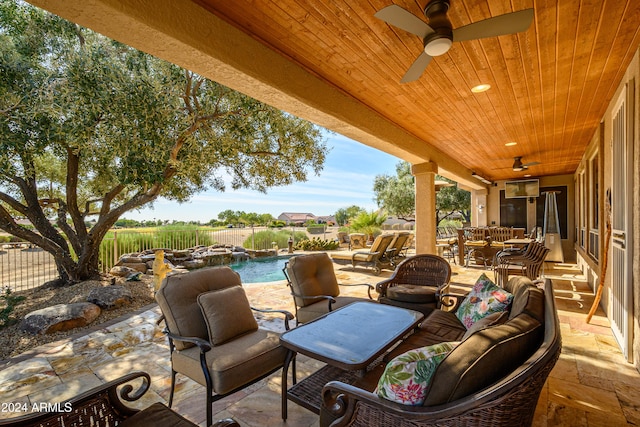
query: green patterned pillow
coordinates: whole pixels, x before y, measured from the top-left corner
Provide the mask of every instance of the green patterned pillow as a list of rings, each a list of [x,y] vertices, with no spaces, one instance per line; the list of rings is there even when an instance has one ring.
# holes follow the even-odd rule
[[[391,360],[386,366],[385,370],[380,378],[375,392],[382,398],[407,405],[422,405],[431,383],[432,377],[440,363],[460,342],[444,342],[407,351]]]
[[[471,328],[475,322],[492,313],[506,311],[510,305],[513,299],[513,295],[502,288],[497,286],[483,273],[479,278],[469,294],[463,301],[456,312],[456,316],[467,329]]]

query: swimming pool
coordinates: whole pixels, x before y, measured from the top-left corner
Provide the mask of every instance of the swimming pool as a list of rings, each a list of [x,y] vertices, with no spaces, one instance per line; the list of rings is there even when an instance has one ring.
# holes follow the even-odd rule
[[[239,273],[243,283],[248,283],[269,282],[283,280],[285,279],[282,269],[284,268],[285,262],[292,256],[281,256],[277,257],[256,258],[246,261],[241,261],[230,265],[231,268]]]

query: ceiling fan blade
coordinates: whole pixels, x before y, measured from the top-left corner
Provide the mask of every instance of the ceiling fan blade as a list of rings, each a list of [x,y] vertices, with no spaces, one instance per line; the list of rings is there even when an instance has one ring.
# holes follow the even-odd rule
[[[516,12],[509,13],[490,18],[474,23],[463,26],[453,30],[453,41],[458,42],[485,38],[516,33],[527,30],[530,26],[534,17],[534,9],[527,9]]]
[[[419,18],[408,11],[397,5],[390,5],[380,10],[373,16],[384,21],[391,25],[415,35],[423,39],[434,31],[430,26]]]
[[[401,80],[401,83],[405,83],[413,81],[418,80],[430,62],[432,57],[424,52],[422,52],[413,63],[409,68]]]
[[[540,162],[535,161],[533,162],[529,162],[522,165],[525,167],[526,167],[538,165],[540,164]]]

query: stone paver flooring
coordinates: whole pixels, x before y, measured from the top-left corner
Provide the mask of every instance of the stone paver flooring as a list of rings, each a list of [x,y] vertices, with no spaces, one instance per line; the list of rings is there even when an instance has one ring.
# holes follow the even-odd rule
[[[563,353],[549,378],[538,403],[534,426],[605,426],[640,425],[640,375],[634,366],[625,361],[612,335],[608,321],[600,308],[589,325],[585,321],[593,299],[593,294],[574,264],[555,264],[546,266],[545,275],[553,280],[563,339]],[[160,327],[156,323],[160,316],[159,308],[152,306],[123,320],[99,327],[92,333],[65,341],[46,345],[0,364],[0,403],[50,403],[64,400],[134,370],[144,370],[152,376],[151,388],[136,406],[145,407],[156,401],[165,402],[169,394],[170,380],[169,349]],[[233,417],[244,427],[284,426],[309,427],[318,425],[317,415],[289,402],[289,418],[285,425],[280,418],[280,374],[276,374],[214,404],[214,419]],[[173,409],[200,425],[205,425],[205,388],[179,374]],[[253,306],[293,310],[292,300],[284,281],[265,284],[248,284],[244,287]],[[386,271],[376,277],[363,268],[352,272],[350,268],[336,265],[336,273],[341,283],[376,283],[392,273]],[[468,289],[483,271],[479,268],[463,268],[453,265],[453,292]],[[298,362],[299,378],[320,368],[322,363],[300,356]],[[262,317],[259,323],[275,330],[283,330],[282,320],[271,317]],[[343,293],[364,296],[363,288],[349,288]],[[1,411],[0,418],[16,416],[8,411]]]

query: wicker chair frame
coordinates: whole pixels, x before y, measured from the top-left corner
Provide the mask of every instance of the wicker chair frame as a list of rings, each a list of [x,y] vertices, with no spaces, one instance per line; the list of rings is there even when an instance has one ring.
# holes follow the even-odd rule
[[[443,294],[447,292],[451,276],[451,267],[448,261],[440,256],[429,254],[421,254],[406,258],[400,262],[390,278],[380,282],[376,286],[376,290],[379,294],[378,301],[382,303],[386,303],[394,305],[399,305],[406,308],[411,308],[422,311],[426,314],[432,310],[440,307],[442,293]],[[423,286],[432,288],[436,296],[436,303],[423,308],[419,303],[413,304],[409,303],[401,304],[397,304],[389,300],[387,293],[388,289],[400,285],[404,285]]]
[[[0,426],[7,427],[62,427],[77,426],[110,427],[116,426],[141,411],[128,406],[122,401],[133,402],[141,398],[150,387],[150,377],[147,373],[138,371],[130,373],[117,379],[94,388],[56,406],[60,411],[44,412],[35,412],[18,417],[0,420]],[[212,427],[240,427],[233,419],[225,419],[212,424]],[[141,383],[135,390],[131,382],[138,383],[141,378]]]

